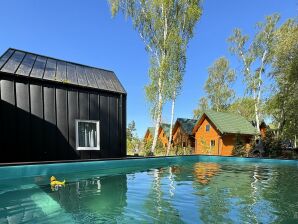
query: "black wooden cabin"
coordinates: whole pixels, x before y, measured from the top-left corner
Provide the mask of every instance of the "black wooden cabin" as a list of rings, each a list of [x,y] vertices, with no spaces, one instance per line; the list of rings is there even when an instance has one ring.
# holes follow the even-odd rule
[[[50,161],[110,158],[126,156],[126,92],[114,72],[48,57],[14,49],[9,49],[0,57],[0,163],[11,162]]]

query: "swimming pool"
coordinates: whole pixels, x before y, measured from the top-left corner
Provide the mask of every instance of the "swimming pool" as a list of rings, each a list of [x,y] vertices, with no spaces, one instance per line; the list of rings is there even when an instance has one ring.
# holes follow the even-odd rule
[[[127,223],[273,223],[298,223],[298,161],[259,159],[251,159],[210,156],[186,156],[184,157],[174,157],[84,162],[39,165],[11,166],[0,167],[0,223]],[[50,189],[49,178],[53,175],[60,179],[66,179],[66,186],[54,191]]]

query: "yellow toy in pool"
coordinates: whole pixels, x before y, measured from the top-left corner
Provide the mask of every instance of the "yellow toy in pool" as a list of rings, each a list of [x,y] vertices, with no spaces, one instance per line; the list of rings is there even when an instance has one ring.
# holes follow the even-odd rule
[[[50,183],[51,187],[52,190],[56,189],[56,190],[60,187],[65,186],[65,179],[63,182],[56,180],[56,179],[53,175],[50,179]]]

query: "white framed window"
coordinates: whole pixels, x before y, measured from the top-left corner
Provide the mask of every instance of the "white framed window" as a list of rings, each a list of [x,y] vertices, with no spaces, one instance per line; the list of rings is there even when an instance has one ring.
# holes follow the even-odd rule
[[[210,142],[210,146],[213,147],[215,146],[215,140],[211,140]]]
[[[91,120],[76,120],[76,149],[79,150],[100,150],[100,136],[99,121]]]

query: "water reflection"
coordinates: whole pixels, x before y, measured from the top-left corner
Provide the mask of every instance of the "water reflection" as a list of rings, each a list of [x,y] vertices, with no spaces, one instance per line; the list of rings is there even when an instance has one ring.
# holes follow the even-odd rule
[[[116,222],[123,212],[127,204],[126,202],[127,182],[126,175],[109,176],[94,178],[69,182],[63,187],[56,191],[52,191],[49,185],[42,185],[40,186],[32,184],[26,189],[22,188],[5,192],[0,192],[0,223],[54,223],[62,221],[66,223],[87,223]]]
[[[186,162],[182,164],[135,172],[122,169],[123,174],[89,177],[76,175],[65,179],[69,180],[65,187],[53,192],[50,189],[50,185],[41,183],[49,177],[36,178],[37,184],[16,185],[15,188],[5,189],[0,181],[0,223],[55,223],[59,222],[70,223],[298,223],[298,195],[297,191],[298,181],[298,170],[296,166],[284,166],[272,164],[252,163],[238,163]]]
[[[158,169],[154,169],[151,173],[153,177],[152,183],[149,192],[147,199],[145,200],[144,207],[147,214],[153,220],[147,220],[155,223],[180,223],[182,222],[179,216],[178,210],[173,206],[172,202],[172,198],[174,194],[174,189],[172,176],[171,172],[169,168],[162,168]]]
[[[194,164],[194,171],[195,179],[196,181],[202,184],[208,184],[212,177],[216,175],[220,169],[220,165],[217,163],[207,163],[199,162]]]
[[[50,192],[49,195],[55,200],[68,212],[74,213],[75,219],[79,219],[80,221],[87,216],[93,220],[110,221],[116,221],[117,216],[121,215],[126,205],[127,180],[126,175],[116,175],[114,176],[106,176],[83,180],[78,181],[69,183],[63,188],[58,191],[54,192]]]

